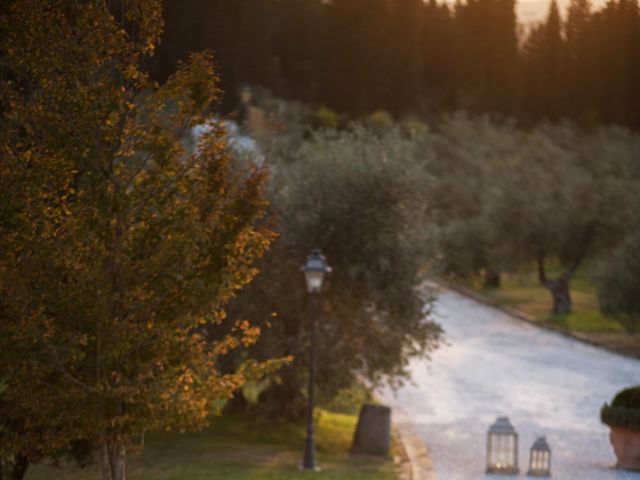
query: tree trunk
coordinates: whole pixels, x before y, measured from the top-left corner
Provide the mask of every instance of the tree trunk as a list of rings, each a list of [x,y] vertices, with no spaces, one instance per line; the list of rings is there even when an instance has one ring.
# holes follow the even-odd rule
[[[22,480],[26,473],[29,465],[29,461],[27,457],[19,454],[15,456],[11,471],[11,480]]]
[[[102,480],[126,480],[126,446],[119,444],[106,441],[102,444],[101,451],[101,460]]]
[[[545,286],[551,293],[553,300],[553,314],[566,315],[571,313],[572,308],[572,304],[569,287],[569,281],[562,277],[560,278],[546,281]]]
[[[5,461],[0,460],[0,480],[7,478],[9,480],[22,480],[25,476],[30,463],[29,459],[25,456],[19,454],[14,457],[12,461],[5,460]]]
[[[542,251],[538,257],[538,274],[540,283],[552,293],[553,305],[552,313],[559,315],[566,315],[571,313],[572,308],[572,304],[569,287],[570,281],[573,275],[581,262],[582,256],[579,256],[571,267],[567,270],[557,279],[547,279],[544,261],[544,254]]]
[[[499,288],[501,284],[500,272],[491,269],[485,270],[484,281],[484,288]]]

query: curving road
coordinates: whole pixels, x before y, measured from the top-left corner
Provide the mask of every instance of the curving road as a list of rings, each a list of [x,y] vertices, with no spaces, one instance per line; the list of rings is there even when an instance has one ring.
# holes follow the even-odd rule
[[[552,450],[552,478],[563,480],[640,480],[640,474],[614,470],[615,458],[608,441],[608,428],[599,422],[600,406],[624,386],[640,383],[640,361],[620,356],[531,325],[451,291],[444,291],[439,294],[436,304],[436,318],[445,330],[446,344],[433,353],[431,361],[417,360],[411,364],[413,383],[403,387],[393,396],[388,392],[384,395],[394,408],[402,410],[411,421],[415,431],[428,445],[439,480],[476,479],[488,480],[494,476],[484,475],[486,430],[498,415],[507,415],[519,433],[519,461],[521,471],[526,472],[528,464],[528,451],[536,436],[545,434]]]

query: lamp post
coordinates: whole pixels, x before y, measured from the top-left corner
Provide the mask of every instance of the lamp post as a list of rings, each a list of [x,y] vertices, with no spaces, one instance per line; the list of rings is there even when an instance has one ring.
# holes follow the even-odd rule
[[[314,388],[316,369],[316,309],[314,304],[310,310],[309,320],[310,326],[310,338],[311,342],[309,360],[308,400],[307,407],[307,419],[305,448],[303,460],[301,467],[304,470],[318,470],[315,459],[315,445],[313,420],[314,400]],[[325,274],[331,272],[331,268],[327,264],[326,259],[319,249],[314,249],[308,257],[306,263],[300,270],[304,272],[308,293],[313,294],[320,294]],[[310,303],[315,304],[315,299],[312,298]]]

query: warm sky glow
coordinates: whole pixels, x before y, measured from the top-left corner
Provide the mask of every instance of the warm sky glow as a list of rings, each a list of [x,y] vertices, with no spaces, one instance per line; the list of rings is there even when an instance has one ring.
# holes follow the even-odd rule
[[[550,0],[517,0],[516,9],[519,22],[526,24],[534,23],[544,20],[548,11]],[[561,15],[564,16],[566,9],[569,4],[570,0],[556,0],[560,9]],[[606,2],[606,0],[592,0],[592,9],[600,9]],[[449,4],[454,4],[456,0],[447,0]]]
[[[548,11],[549,1],[545,0],[519,0],[516,7],[519,20],[524,23],[528,23],[540,21],[545,18]],[[557,0],[561,15],[564,15],[569,4],[569,0]],[[597,9],[601,8],[606,2],[605,0],[592,0],[592,8]]]
[[[519,21],[523,23],[529,23],[541,21],[546,17],[550,2],[546,0],[518,0],[516,7]],[[563,17],[569,4],[569,0],[557,0],[558,6]],[[592,2],[594,7],[599,7],[606,2],[603,0],[596,0]]]

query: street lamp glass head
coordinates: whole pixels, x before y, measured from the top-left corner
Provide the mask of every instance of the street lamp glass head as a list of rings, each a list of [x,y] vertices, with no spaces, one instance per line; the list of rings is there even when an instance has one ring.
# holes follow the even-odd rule
[[[319,293],[321,290],[325,273],[331,272],[331,268],[326,264],[326,259],[319,249],[314,249],[310,255],[309,255],[305,264],[301,269],[305,273],[305,277],[308,293]]]

